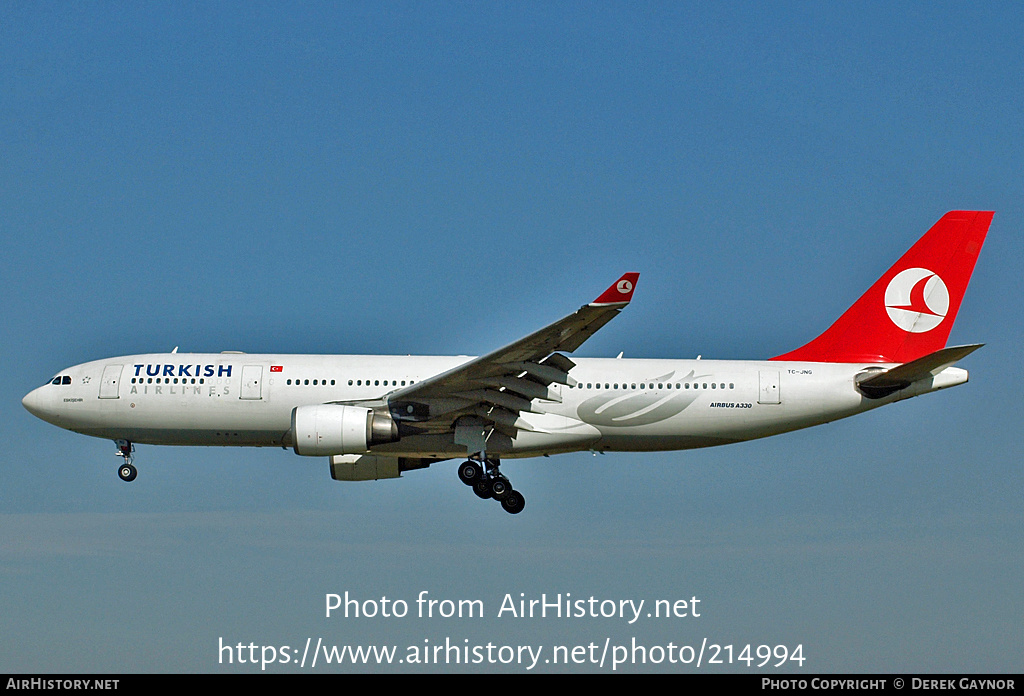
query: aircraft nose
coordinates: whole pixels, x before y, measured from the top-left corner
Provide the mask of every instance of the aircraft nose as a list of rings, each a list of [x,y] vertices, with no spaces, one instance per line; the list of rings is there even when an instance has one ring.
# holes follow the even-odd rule
[[[23,406],[33,415],[46,421],[48,401],[44,392],[45,387],[39,387],[27,394],[22,400]]]

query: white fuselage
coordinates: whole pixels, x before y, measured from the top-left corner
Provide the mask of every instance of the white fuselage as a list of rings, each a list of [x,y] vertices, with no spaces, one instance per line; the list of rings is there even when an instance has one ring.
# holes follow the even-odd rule
[[[754,439],[847,417],[907,397],[966,382],[967,372],[950,366],[932,378],[880,399],[869,399],[856,389],[855,376],[867,368],[887,367],[875,364],[645,359],[578,359],[570,374],[576,386],[554,385],[554,400],[533,399],[531,411],[520,414],[527,427],[515,429],[514,437],[494,440],[488,451],[511,458],[574,451],[646,451],[688,449]],[[378,402],[394,391],[465,363],[470,357],[276,355],[171,353],[128,356],[80,364],[59,373],[65,383],[44,385],[26,396],[23,403],[31,412],[52,424],[87,435],[144,444],[254,446],[290,446],[292,413],[295,407],[333,402]],[[395,442],[371,448],[370,452],[395,456],[449,458],[467,455],[466,447],[456,443],[451,432],[412,433]]]

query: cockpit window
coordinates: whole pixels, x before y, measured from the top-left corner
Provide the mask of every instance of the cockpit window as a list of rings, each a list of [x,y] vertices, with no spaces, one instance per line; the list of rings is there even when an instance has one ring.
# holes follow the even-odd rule
[[[62,379],[62,384],[66,385],[70,385],[71,383],[71,377],[69,376],[63,376]]]
[[[60,385],[61,383],[61,376],[57,376],[52,379],[50,383],[56,385]]]
[[[55,385],[71,385],[71,376],[57,376],[52,379],[49,383]]]

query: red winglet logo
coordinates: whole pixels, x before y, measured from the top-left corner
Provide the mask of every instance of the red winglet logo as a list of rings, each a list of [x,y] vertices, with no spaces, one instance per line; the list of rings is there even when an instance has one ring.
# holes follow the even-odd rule
[[[630,272],[632,273],[626,273],[595,300],[591,304],[595,305],[616,304],[625,304],[630,302],[637,281],[640,273]]]

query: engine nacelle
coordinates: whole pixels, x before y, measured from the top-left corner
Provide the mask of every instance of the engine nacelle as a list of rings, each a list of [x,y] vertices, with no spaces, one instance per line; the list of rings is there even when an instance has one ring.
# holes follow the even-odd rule
[[[293,448],[296,454],[314,456],[344,454],[364,454],[372,446],[397,441],[399,437],[397,424],[390,416],[378,413],[371,409],[356,406],[335,404],[322,404],[296,407],[292,413],[292,426]]]

